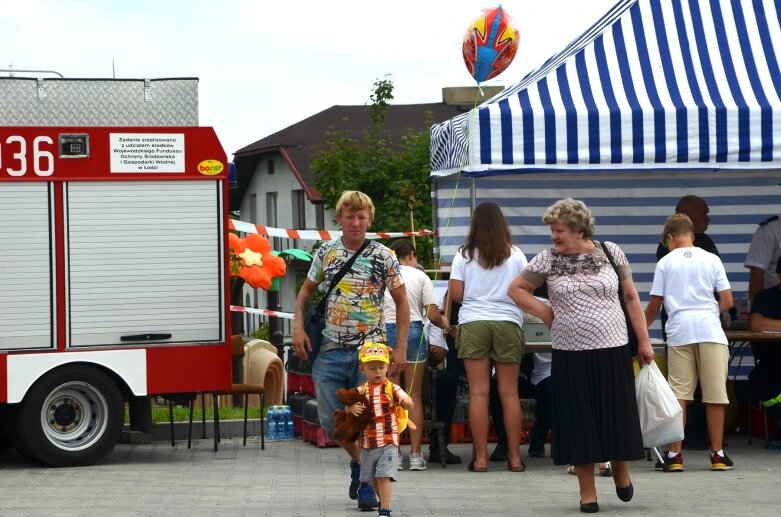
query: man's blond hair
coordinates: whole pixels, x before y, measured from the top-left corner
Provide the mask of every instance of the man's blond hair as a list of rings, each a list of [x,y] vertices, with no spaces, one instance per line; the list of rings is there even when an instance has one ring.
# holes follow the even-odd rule
[[[356,211],[364,209],[368,210],[370,215],[370,219],[373,220],[375,212],[375,208],[371,199],[365,194],[359,191],[348,191],[343,192],[336,205],[336,219],[340,218],[344,210],[351,211]]]

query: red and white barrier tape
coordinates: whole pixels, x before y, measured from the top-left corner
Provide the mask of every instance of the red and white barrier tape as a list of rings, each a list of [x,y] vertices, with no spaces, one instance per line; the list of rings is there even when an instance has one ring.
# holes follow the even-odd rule
[[[237,220],[230,219],[228,225],[228,229],[246,233],[252,233],[270,237],[275,237],[288,238],[296,240],[331,240],[342,236],[343,232],[338,230],[305,230],[285,229],[262,226]],[[404,237],[433,235],[433,231],[424,229],[413,232],[367,232],[366,238],[371,239]]]
[[[242,312],[246,313],[263,315],[268,316],[289,319],[295,319],[295,315],[291,313],[287,313],[264,309],[249,308],[247,307],[230,305],[230,310],[233,312]]]

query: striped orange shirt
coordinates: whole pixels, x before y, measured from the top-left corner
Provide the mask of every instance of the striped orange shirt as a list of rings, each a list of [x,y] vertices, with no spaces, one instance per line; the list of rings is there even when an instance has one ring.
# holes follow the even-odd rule
[[[408,395],[401,387],[386,379],[385,383],[376,384],[365,383],[357,389],[369,400],[369,408],[374,414],[373,422],[363,432],[363,437],[361,445],[364,448],[377,448],[389,444],[399,445],[399,432],[396,408]],[[389,397],[386,384],[390,383],[392,389],[393,399]]]

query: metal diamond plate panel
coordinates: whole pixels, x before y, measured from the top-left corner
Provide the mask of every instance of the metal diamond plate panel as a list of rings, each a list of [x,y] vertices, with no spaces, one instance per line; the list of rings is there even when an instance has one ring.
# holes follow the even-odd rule
[[[96,79],[57,79],[15,78],[0,78],[0,125],[11,126],[198,126],[198,78],[134,80]]]

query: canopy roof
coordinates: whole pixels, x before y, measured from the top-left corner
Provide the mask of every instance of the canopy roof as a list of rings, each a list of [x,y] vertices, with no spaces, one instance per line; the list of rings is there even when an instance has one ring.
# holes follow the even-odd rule
[[[474,176],[534,170],[657,169],[727,169],[778,168],[781,164],[781,77],[777,52],[781,51],[781,0],[621,0],[587,31],[516,84],[471,111],[432,127],[431,164],[433,177],[460,172]]]

